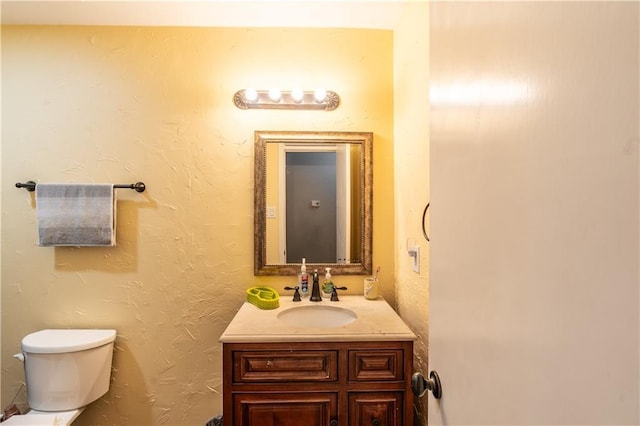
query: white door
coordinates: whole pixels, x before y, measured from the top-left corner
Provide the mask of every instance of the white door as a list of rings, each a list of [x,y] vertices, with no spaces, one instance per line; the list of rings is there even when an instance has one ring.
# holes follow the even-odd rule
[[[443,395],[439,402],[429,395],[429,423],[455,425],[640,425],[639,395],[639,115],[639,2],[432,2],[430,12],[431,163],[429,360],[442,379]]]

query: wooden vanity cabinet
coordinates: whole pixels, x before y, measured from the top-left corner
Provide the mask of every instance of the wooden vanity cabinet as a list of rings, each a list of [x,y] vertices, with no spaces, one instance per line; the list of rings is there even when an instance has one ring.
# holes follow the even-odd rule
[[[223,343],[223,404],[225,425],[236,426],[413,426],[413,396],[410,389],[413,357],[413,341],[378,341],[372,342],[311,342]]]

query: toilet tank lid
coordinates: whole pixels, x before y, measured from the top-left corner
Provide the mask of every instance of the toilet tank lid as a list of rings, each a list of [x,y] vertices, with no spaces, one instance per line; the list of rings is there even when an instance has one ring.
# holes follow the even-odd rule
[[[32,333],[26,336],[22,340],[22,348],[23,352],[32,353],[58,353],[75,352],[95,348],[113,342],[116,336],[116,331],[109,329],[48,329]]]

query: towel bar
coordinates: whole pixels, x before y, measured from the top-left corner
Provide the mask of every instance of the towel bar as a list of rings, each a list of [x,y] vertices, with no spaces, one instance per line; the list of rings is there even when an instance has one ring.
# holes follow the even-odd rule
[[[140,193],[145,191],[146,185],[142,182],[137,182],[133,184],[115,184],[113,188],[118,188],[133,189]],[[28,191],[32,192],[35,191],[36,185],[35,181],[28,181],[25,183],[21,183],[19,182],[15,184],[15,187],[20,188],[24,188]]]

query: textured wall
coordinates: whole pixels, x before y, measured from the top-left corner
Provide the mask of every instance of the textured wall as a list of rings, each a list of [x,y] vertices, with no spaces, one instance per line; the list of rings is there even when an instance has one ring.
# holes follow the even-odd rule
[[[131,183],[142,179],[149,188],[144,194],[118,189],[118,245],[114,248],[36,248],[35,205],[32,193],[10,188],[2,192],[2,407],[11,401],[23,380],[22,366],[12,357],[24,335],[42,328],[112,327],[118,330],[111,393],[89,407],[77,423],[83,425],[201,424],[221,411],[221,346],[217,339],[243,301],[245,288],[261,283],[279,288],[294,283],[295,277],[253,277],[253,130],[337,130],[374,132],[374,264],[382,266],[383,295],[394,304],[393,119],[393,32],[360,30],[72,27],[3,27],[2,31],[2,182],[6,185],[31,179],[42,181]],[[323,85],[340,93],[343,103],[335,112],[242,111],[233,107],[232,93],[249,85],[260,88]],[[362,293],[362,277],[337,277],[337,283],[351,287],[350,293]],[[23,406],[24,392],[16,400]]]
[[[429,244],[423,236],[421,221],[424,208],[429,199],[429,106],[428,102],[429,14],[428,3],[417,2],[406,7],[404,16],[394,32],[394,59],[395,99],[394,126],[395,130],[396,234],[396,284],[398,309],[401,316],[419,338],[414,345],[414,370],[428,374],[428,360]],[[426,404],[428,395],[416,400],[416,425],[426,425]],[[413,272],[413,259],[407,255],[407,248],[414,245],[420,246],[420,274]]]

